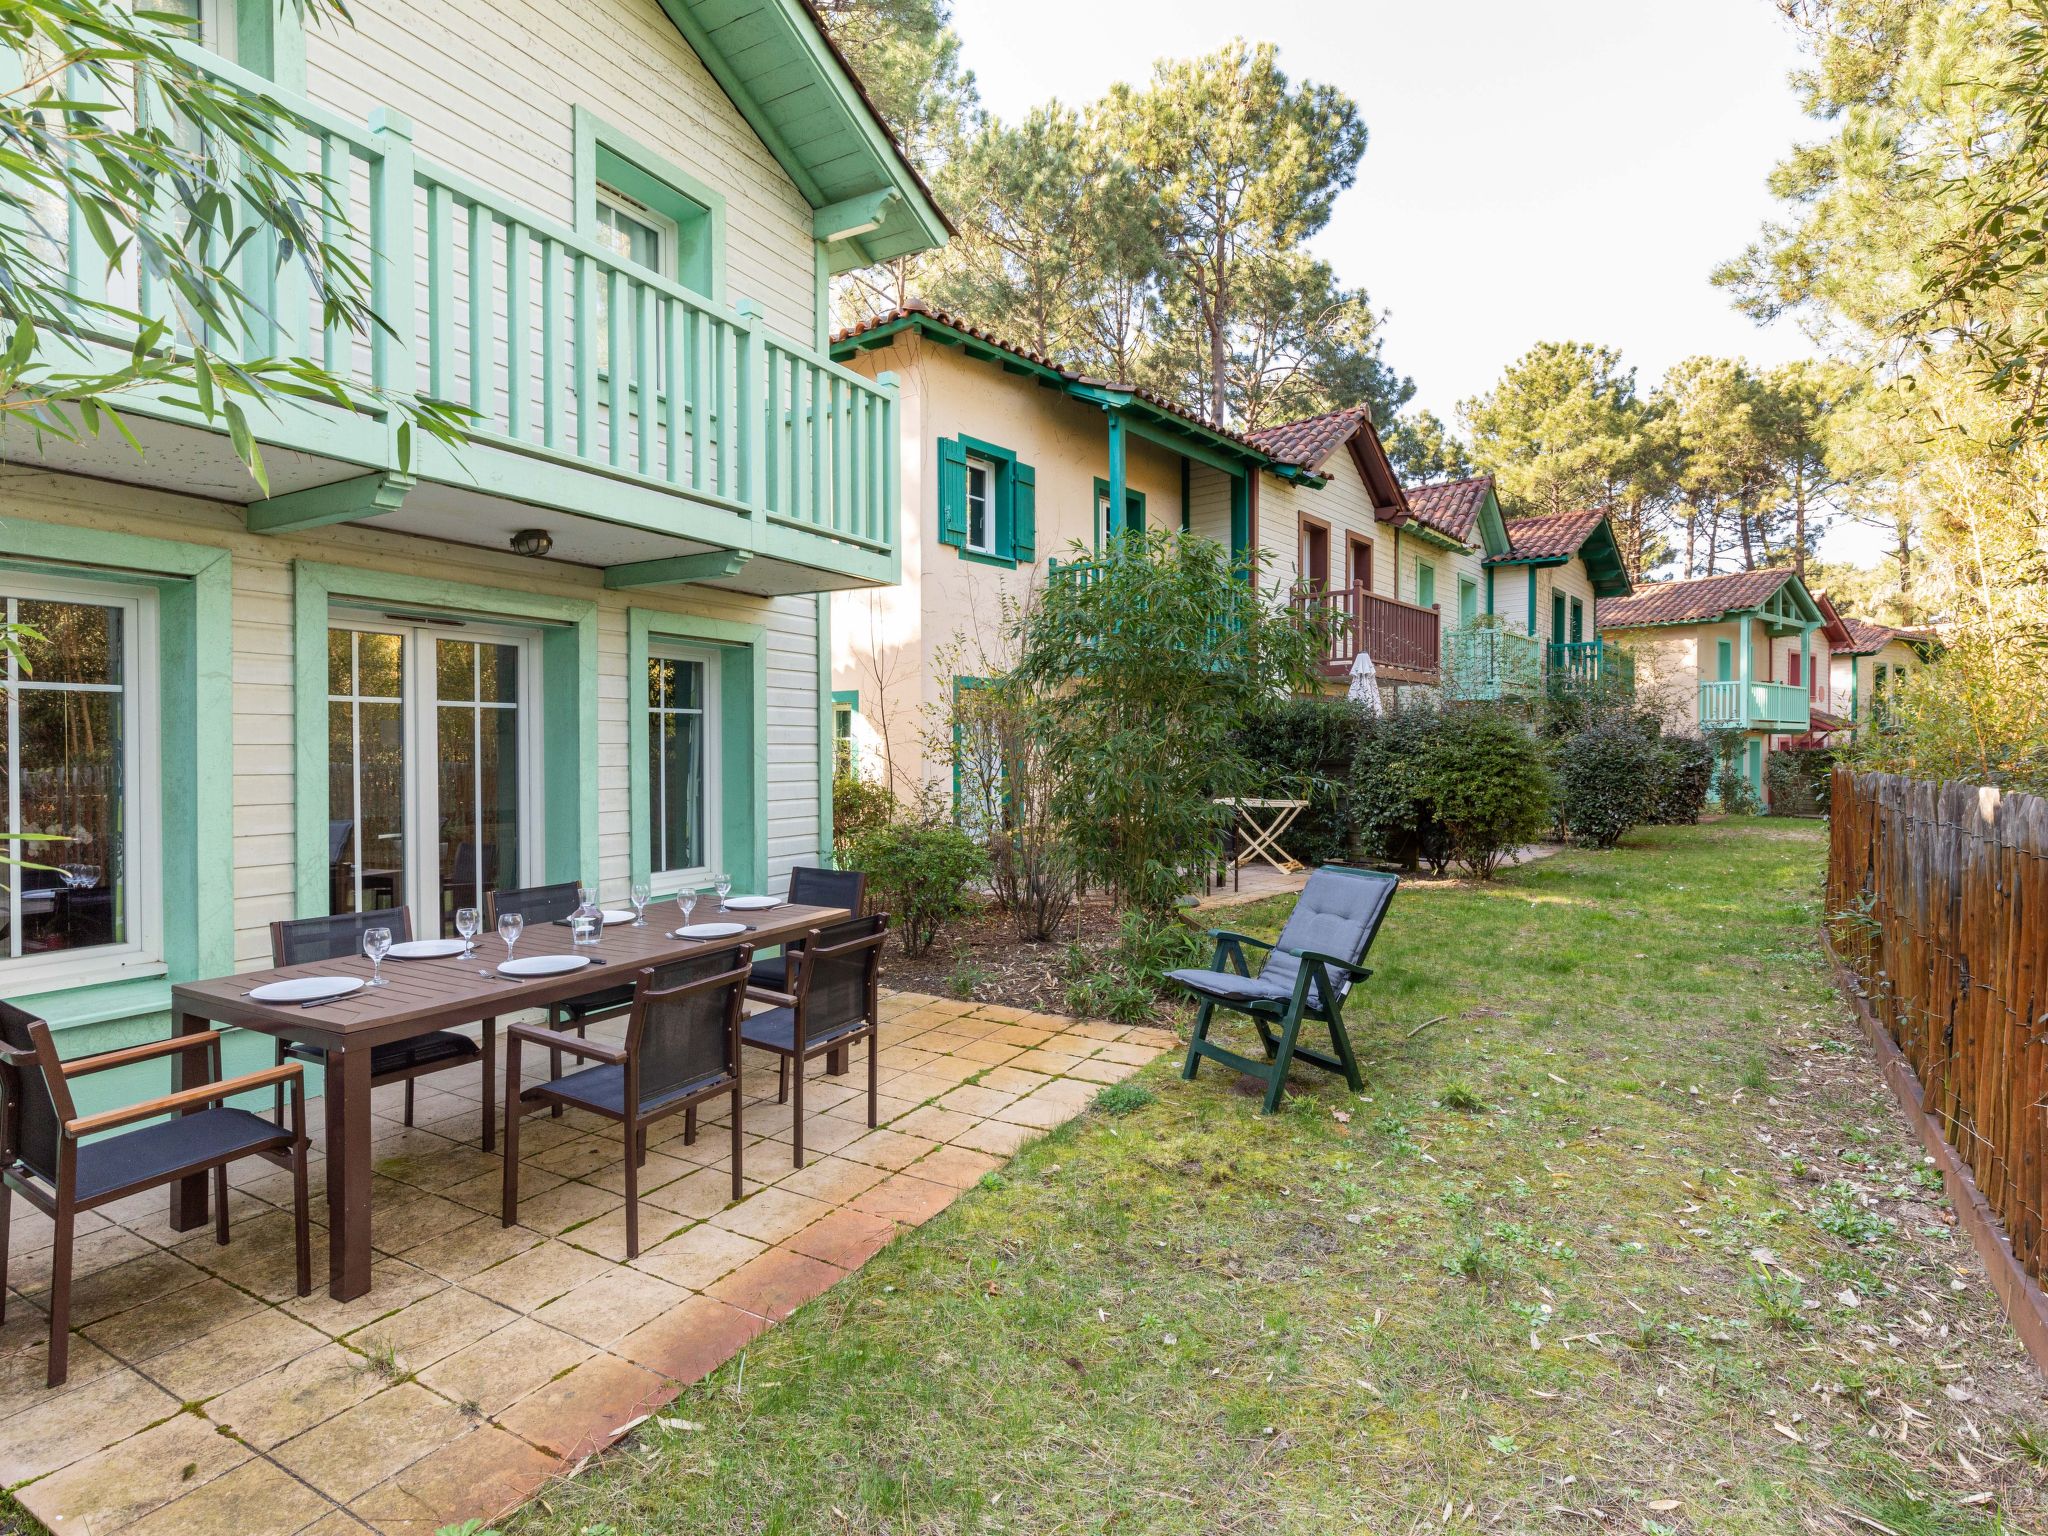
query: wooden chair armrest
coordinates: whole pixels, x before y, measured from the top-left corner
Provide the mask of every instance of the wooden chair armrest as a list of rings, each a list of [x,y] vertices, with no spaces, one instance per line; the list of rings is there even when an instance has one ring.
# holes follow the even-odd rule
[[[794,1007],[797,1001],[794,995],[778,991],[762,986],[748,986],[745,990],[745,997],[750,1000],[771,1002],[779,1006]]]
[[[12,1047],[0,1042],[0,1064],[22,1068],[35,1066],[37,1060],[36,1053],[32,1050]]]
[[[78,1138],[101,1131],[223,1100],[236,1094],[290,1081],[301,1076],[301,1067],[296,1063],[286,1063],[235,1078],[209,1083],[124,1108],[65,1122],[64,1131],[68,1137]]]
[[[516,1023],[505,1027],[506,1038],[519,1040],[553,1051],[557,1050],[613,1064],[623,1064],[628,1058],[623,1048],[609,1046],[561,1031],[551,1030],[541,1026]]]
[[[65,1063],[63,1069],[67,1078],[109,1069],[201,1047],[212,1048],[221,1038],[219,1031],[208,1031],[173,1037],[162,1041],[107,1051]]]

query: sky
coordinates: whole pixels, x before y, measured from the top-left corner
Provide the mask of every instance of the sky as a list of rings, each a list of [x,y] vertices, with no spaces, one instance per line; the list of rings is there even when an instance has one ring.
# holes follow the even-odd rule
[[[1591,341],[1618,347],[1647,390],[1680,358],[1707,352],[1774,364],[1812,351],[1794,325],[1758,329],[1708,282],[1714,265],[1740,252],[1774,210],[1765,178],[1796,141],[1820,136],[1800,111],[1785,77],[1800,61],[1793,37],[1766,0],[1235,0],[954,0],[954,23],[988,109],[1011,121],[1052,95],[1079,106],[1118,80],[1143,81],[1155,59],[1207,52],[1240,35],[1277,44],[1288,75],[1336,85],[1358,103],[1370,137],[1357,179],[1314,244],[1347,284],[1364,286],[1385,318],[1386,360],[1417,383],[1416,403],[1455,425],[1457,403],[1489,388],[1509,363],[1540,340]],[[1858,556],[1832,539],[1824,554]]]

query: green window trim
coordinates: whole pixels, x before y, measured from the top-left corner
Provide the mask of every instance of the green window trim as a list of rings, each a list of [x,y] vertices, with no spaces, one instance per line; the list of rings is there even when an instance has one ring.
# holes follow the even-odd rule
[[[1733,680],[1733,644],[1729,639],[1721,638],[1716,640],[1716,680],[1724,682]]]
[[[599,235],[597,186],[604,184],[644,205],[677,226],[677,248],[665,263],[661,275],[706,298],[715,308],[725,305],[727,214],[725,197],[671,160],[580,105],[573,109],[574,147],[573,185],[577,234],[594,239]]]
[[[324,793],[305,794],[303,787],[327,782],[327,636],[333,602],[367,602],[435,618],[455,614],[530,622],[540,626],[542,879],[592,881],[598,873],[598,666],[596,603],[489,586],[301,560],[293,561],[295,804],[296,909],[302,916],[326,913],[330,898],[326,859],[328,804]]]
[[[1021,461],[1013,450],[964,434],[937,442],[938,542],[953,548],[962,560],[1008,568],[1031,563],[1036,559],[1036,509],[1035,468]],[[990,491],[994,524],[993,553],[968,548],[967,460],[981,459],[994,467],[994,483]]]
[[[1416,572],[1417,607],[1428,608],[1435,606],[1435,566],[1418,558]]]
[[[1458,622],[1461,627],[1468,626],[1475,622],[1478,615],[1478,585],[1472,578],[1461,576],[1458,580]]]
[[[1581,598],[1575,596],[1570,599],[1570,641],[1575,644],[1580,643],[1585,639],[1584,629],[1585,607]]]
[[[1560,592],[1553,591],[1551,595],[1551,639],[1554,644],[1566,643],[1567,635],[1567,602],[1566,595]]]
[[[1147,525],[1147,500],[1145,492],[1127,486],[1125,494],[1125,515],[1121,532],[1142,531]],[[1095,511],[1110,494],[1110,483],[1106,478],[1096,477],[1093,482],[1093,490],[1090,509],[1091,522],[1095,524],[1096,549],[1100,552],[1102,531]]]
[[[217,736],[233,713],[232,560],[227,549],[142,535],[39,523],[10,514],[2,568],[136,584],[157,592],[158,732],[156,767],[159,777],[161,949],[164,974],[55,987],[12,999],[57,1029],[158,1014],[168,1007],[170,984],[229,972],[234,968],[233,761]]]
[[[762,891],[769,877],[767,841],[767,772],[766,631],[763,625],[636,607],[628,609],[628,737],[629,863],[634,881],[651,879],[651,788],[645,768],[650,745],[644,697],[650,649],[663,640],[707,647],[720,653],[720,808],[721,859],[737,890]],[[673,889],[656,891],[657,899],[674,895]],[[734,786],[747,786],[751,793],[734,793]]]

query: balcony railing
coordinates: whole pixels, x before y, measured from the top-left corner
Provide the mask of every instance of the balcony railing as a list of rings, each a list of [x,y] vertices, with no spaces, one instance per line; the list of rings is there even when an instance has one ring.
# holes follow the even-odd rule
[[[1702,682],[1699,686],[1699,713],[1701,729],[1760,729],[1804,733],[1811,725],[1809,696],[1803,687],[1784,683],[1729,681]]]
[[[336,374],[397,395],[422,392],[472,408],[476,441],[669,491],[883,552],[894,546],[898,462],[894,392],[769,332],[752,303],[729,308],[649,270],[625,262],[594,241],[415,153],[405,119],[380,108],[364,128],[207,55],[205,67],[283,101],[311,127],[280,132],[279,158],[325,176],[337,206],[325,233],[370,272],[373,307],[389,327],[363,339],[340,327],[325,327],[297,259],[278,269],[270,231],[259,229],[240,255],[240,276],[260,309],[238,349],[245,357],[310,355]],[[174,297],[147,273],[108,274],[87,240],[72,241],[67,260],[77,292],[108,297],[150,316],[168,314]]]
[[[1634,657],[1627,651],[1600,638],[1588,641],[1554,642],[1547,647],[1546,664],[1550,687],[1553,692],[1603,696],[1632,694],[1635,686]]]
[[[1449,697],[1464,701],[1491,701],[1505,698],[1534,696],[1542,687],[1544,652],[1543,642],[1521,631],[1499,626],[1473,625],[1453,631],[1446,643],[1444,689]]]
[[[1325,660],[1327,670],[1346,674],[1360,651],[1370,655],[1379,671],[1409,674],[1421,681],[1435,681],[1440,672],[1440,611],[1373,594],[1359,585],[1298,594],[1294,600],[1298,605],[1326,610],[1331,616],[1330,641]]]

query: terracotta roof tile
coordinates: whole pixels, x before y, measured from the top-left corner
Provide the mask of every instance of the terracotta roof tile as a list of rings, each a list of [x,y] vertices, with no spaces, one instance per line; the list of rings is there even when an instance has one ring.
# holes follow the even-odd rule
[[[1568,557],[1577,553],[1590,535],[1600,526],[1606,515],[1602,508],[1512,520],[1505,524],[1511,547],[1510,559],[1523,560]]]
[[[1312,470],[1319,469],[1334,451],[1354,435],[1362,421],[1369,419],[1369,407],[1358,405],[1296,421],[1260,429],[1250,434],[1251,440],[1274,459]]]
[[[1406,492],[1409,509],[1418,521],[1466,544],[1473,544],[1477,517],[1494,482],[1493,476],[1480,476],[1462,480],[1410,488]]]
[[[1599,599],[1596,611],[1596,622],[1601,629],[1712,621],[1731,611],[1752,608],[1768,600],[1793,574],[1789,569],[1770,569],[1640,585],[1631,596]],[[1520,524],[1509,524],[1511,538]]]
[[[1849,645],[1836,648],[1852,654],[1868,654],[1879,650],[1892,641],[1924,642],[1933,638],[1932,631],[1883,625],[1844,614],[1841,621],[1849,636]]]

